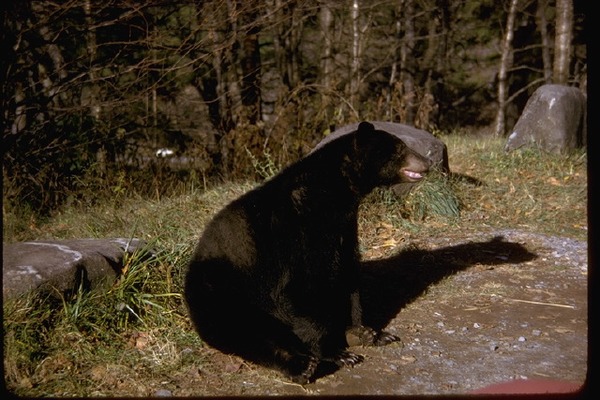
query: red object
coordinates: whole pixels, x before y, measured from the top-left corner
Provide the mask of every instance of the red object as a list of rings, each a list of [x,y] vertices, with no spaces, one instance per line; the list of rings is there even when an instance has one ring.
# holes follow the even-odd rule
[[[583,388],[583,384],[578,382],[556,380],[534,379],[520,379],[516,380],[494,384],[472,391],[473,394],[540,394],[563,393],[573,393],[577,392]]]

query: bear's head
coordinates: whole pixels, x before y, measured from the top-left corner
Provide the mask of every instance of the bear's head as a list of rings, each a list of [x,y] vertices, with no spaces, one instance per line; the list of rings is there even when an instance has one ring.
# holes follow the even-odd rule
[[[401,139],[385,131],[375,130],[374,126],[367,122],[362,122],[355,133],[354,142],[354,148],[357,170],[361,185],[365,190],[369,191],[378,186],[388,186],[400,183],[414,183],[420,181],[428,171],[431,165],[430,160],[408,147]]]

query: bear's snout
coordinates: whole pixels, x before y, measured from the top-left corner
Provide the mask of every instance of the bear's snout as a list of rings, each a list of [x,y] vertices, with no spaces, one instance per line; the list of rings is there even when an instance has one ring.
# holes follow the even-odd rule
[[[428,159],[420,155],[421,154],[412,153],[407,155],[405,159],[405,164],[400,170],[403,180],[410,182],[416,182],[422,179],[429,170],[431,163]]]
[[[408,180],[413,181],[417,181],[422,179],[423,177],[423,173],[410,170],[403,168],[402,167],[401,172],[405,177]]]

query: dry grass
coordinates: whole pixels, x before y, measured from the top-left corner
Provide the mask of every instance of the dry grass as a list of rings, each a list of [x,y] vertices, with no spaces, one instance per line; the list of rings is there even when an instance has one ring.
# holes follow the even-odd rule
[[[17,210],[4,215],[4,241],[56,238],[107,237],[119,236],[145,238],[157,251],[157,258],[151,261],[140,258],[130,260],[129,271],[109,292],[78,293],[71,297],[42,298],[34,294],[18,300],[4,302],[4,378],[9,389],[20,396],[146,396],[155,394],[159,388],[182,387],[196,381],[194,395],[201,395],[206,382],[216,382],[220,385],[241,385],[234,371],[242,366],[232,361],[223,361],[224,374],[213,373],[215,359],[192,330],[180,295],[182,272],[195,241],[210,217],[229,201],[253,187],[253,183],[232,183],[208,190],[191,190],[159,201],[136,198],[109,199],[93,209],[63,209],[47,220],[38,220],[29,213]],[[365,258],[377,258],[391,255],[418,242],[422,247],[429,237],[446,237],[451,242],[466,234],[488,229],[508,227],[584,240],[587,236],[587,175],[586,154],[582,152],[568,156],[551,155],[531,150],[507,154],[502,151],[503,140],[457,135],[441,137],[448,145],[452,177],[432,176],[403,199],[397,199],[388,191],[378,190],[368,197],[361,207],[359,219],[360,246]],[[208,371],[201,379],[198,371]]]

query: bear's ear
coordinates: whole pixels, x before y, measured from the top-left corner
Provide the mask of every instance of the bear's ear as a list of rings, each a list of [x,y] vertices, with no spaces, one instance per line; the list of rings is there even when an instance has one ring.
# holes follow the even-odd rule
[[[357,130],[359,132],[365,132],[365,133],[374,131],[375,130],[374,125],[368,122],[364,121],[360,123]]]
[[[369,144],[372,139],[372,135],[375,130],[374,126],[370,123],[365,121],[360,123],[355,133],[355,137],[353,142],[354,150],[356,151],[362,148],[363,150]]]

